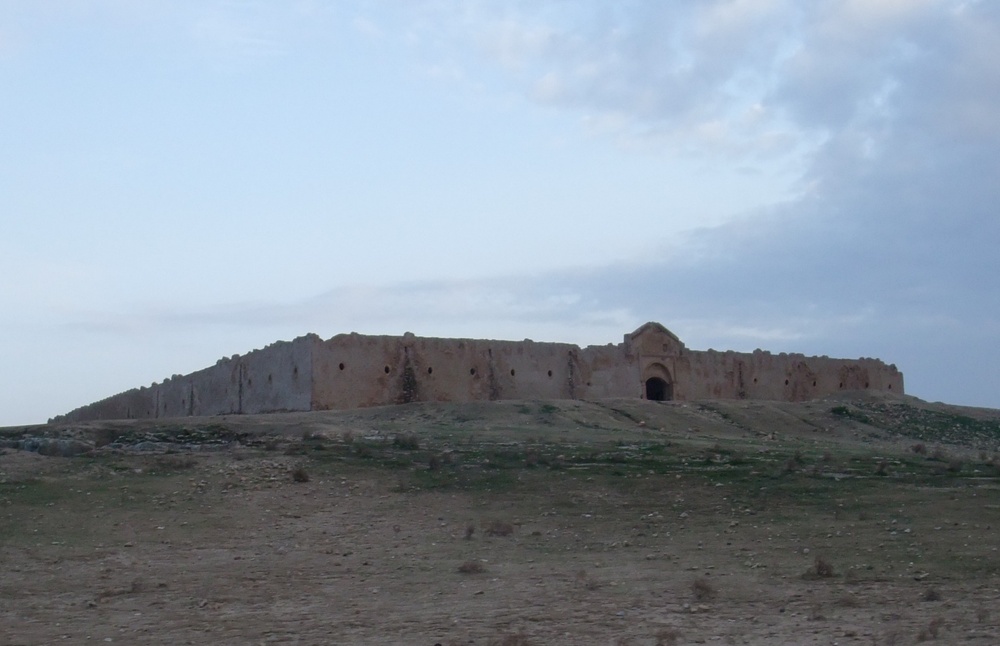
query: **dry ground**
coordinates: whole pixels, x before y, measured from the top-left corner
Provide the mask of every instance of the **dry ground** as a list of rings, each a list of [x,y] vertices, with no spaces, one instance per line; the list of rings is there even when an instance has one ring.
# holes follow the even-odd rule
[[[796,404],[745,402],[652,403],[639,401],[422,404],[359,411],[28,427],[0,430],[0,556],[0,644],[103,643],[138,644],[532,644],[827,644],[1000,643],[1000,456],[1000,413],[927,404],[911,398],[855,397]]]

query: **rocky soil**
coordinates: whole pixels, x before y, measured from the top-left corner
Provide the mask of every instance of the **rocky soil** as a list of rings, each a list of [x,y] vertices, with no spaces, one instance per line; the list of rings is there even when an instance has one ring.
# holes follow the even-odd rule
[[[535,644],[827,644],[1000,643],[1000,412],[929,404],[912,398],[852,395],[800,404],[765,402],[524,401],[465,404],[422,404],[343,412],[110,422],[0,429],[0,644],[103,643],[140,644]]]

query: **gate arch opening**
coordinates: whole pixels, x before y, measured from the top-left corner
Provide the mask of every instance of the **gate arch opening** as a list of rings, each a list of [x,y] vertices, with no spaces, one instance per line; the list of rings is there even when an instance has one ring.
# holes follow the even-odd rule
[[[658,362],[647,365],[642,371],[642,393],[645,399],[652,401],[668,401],[674,399],[674,386],[670,371],[661,363]]]
[[[645,395],[647,400],[654,401],[667,401],[672,399],[672,385],[660,377],[651,377],[645,381]]]

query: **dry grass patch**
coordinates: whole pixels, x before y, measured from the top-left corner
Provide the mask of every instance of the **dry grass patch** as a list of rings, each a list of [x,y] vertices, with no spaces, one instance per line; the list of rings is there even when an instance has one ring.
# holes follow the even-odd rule
[[[592,591],[600,589],[604,584],[600,581],[591,577],[585,570],[582,570],[577,573],[576,578],[579,583],[586,589]]]
[[[468,560],[459,565],[458,572],[465,574],[478,574],[486,571],[484,566],[479,560]]]
[[[394,447],[405,450],[418,450],[420,447],[420,442],[418,436],[412,433],[403,433],[395,436],[393,442]]]
[[[940,617],[933,618],[927,626],[919,631],[917,637],[917,642],[922,642],[930,640],[937,640],[944,625],[944,619]]]
[[[514,533],[514,525],[508,522],[494,520],[490,522],[485,529],[485,533],[489,536],[507,537]]]
[[[857,608],[861,606],[860,600],[853,594],[845,594],[836,600],[836,605],[841,607],[852,608]]]
[[[808,580],[827,579],[836,576],[833,566],[827,561],[821,557],[817,556],[813,566],[803,574],[803,578]]]
[[[682,635],[677,629],[671,628],[665,628],[658,631],[655,635],[655,646],[677,646],[680,642]]]
[[[700,577],[692,581],[690,588],[694,597],[698,601],[707,601],[713,599],[718,594],[715,588],[705,577]]]

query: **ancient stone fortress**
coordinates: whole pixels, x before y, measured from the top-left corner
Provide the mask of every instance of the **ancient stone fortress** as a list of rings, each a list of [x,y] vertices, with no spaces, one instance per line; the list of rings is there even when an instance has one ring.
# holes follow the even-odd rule
[[[903,394],[903,376],[896,367],[871,358],[850,360],[758,351],[747,353],[688,350],[675,334],[653,321],[624,336],[623,344],[580,348],[576,345],[548,342],[423,338],[408,333],[400,337],[341,334],[324,341],[315,333],[218,361],[215,366],[146,387],[130,390],[69,412],[54,421],[147,418],[345,409],[423,401],[463,401],[513,399],[591,399],[633,397],[652,400],[749,399],[800,401],[848,390],[871,390]]]

